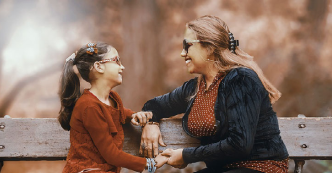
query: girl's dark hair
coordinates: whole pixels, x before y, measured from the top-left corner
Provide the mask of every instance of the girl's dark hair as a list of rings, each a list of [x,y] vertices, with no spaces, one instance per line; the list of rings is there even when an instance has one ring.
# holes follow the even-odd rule
[[[77,52],[74,59],[66,60],[63,71],[61,76],[60,85],[59,95],[61,103],[61,107],[59,113],[58,120],[61,124],[62,128],[69,131],[70,129],[70,121],[73,110],[76,102],[81,95],[80,90],[80,83],[78,75],[75,72],[73,68],[76,65],[79,73],[84,80],[88,82],[91,82],[90,74],[90,70],[96,61],[101,61],[106,53],[109,52],[112,47],[111,45],[104,43],[98,43],[93,47],[95,48],[93,53],[88,52],[88,46],[86,45],[80,48]]]

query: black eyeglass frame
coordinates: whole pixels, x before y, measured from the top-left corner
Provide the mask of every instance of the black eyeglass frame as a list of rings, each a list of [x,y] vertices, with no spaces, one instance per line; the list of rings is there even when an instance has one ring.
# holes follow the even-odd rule
[[[189,47],[193,45],[194,44],[188,44],[191,43],[197,43],[201,41],[199,40],[190,40],[184,39],[183,42],[183,50],[185,50],[187,55]]]

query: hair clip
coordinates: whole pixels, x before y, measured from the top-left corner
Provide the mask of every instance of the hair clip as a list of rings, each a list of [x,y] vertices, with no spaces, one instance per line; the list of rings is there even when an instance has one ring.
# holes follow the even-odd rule
[[[227,34],[229,34],[229,40],[230,38],[229,45],[229,50],[233,53],[235,53],[236,46],[239,46],[239,40],[234,40],[234,37],[232,33],[231,32]]]
[[[87,47],[95,47],[97,45],[93,43],[89,43],[88,42]]]
[[[96,54],[98,53],[98,49],[96,48],[96,44],[94,43],[88,43],[87,46],[88,47],[86,53],[91,54],[89,55],[93,55],[93,53],[97,53]]]
[[[70,59],[71,60],[74,61],[75,57],[75,53],[73,53],[73,54],[69,56],[66,60],[67,63]]]

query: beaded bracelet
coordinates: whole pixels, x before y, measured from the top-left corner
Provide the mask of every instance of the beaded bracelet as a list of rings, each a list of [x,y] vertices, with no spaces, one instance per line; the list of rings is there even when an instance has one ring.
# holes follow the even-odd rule
[[[152,163],[153,166],[152,167],[152,172],[154,173],[156,170],[156,163],[154,158],[151,159]]]
[[[146,167],[147,165],[147,169],[149,173],[154,173],[156,170],[157,169],[156,166],[157,163],[154,158],[146,158],[147,163]]]

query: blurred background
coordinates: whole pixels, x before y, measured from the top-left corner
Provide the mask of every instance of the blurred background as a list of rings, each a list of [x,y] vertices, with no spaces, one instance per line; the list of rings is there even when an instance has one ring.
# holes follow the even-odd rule
[[[263,0],[105,0],[60,0],[56,1],[38,0],[0,0],[0,116],[9,115],[13,118],[57,118],[60,105],[58,91],[60,74],[66,58],[81,47],[91,41],[102,41],[113,45],[119,52],[122,62],[126,68],[123,77],[123,84],[115,89],[121,96],[126,107],[138,112],[147,100],[170,91],[181,85],[187,80],[196,76],[187,73],[185,62],[180,56],[184,31],[186,23],[203,15],[216,15],[225,21],[234,35],[240,42],[240,48],[253,56],[267,77],[283,94],[280,100],[273,106],[279,117],[295,117],[299,114],[303,114],[309,117],[321,117],[332,116],[332,54],[331,50],[332,42],[332,3],[328,0],[289,0],[285,1]],[[65,161],[44,161],[30,162],[5,162],[2,173],[56,173],[61,172]],[[304,173],[332,173],[332,161],[306,161]],[[178,170],[165,166],[159,172],[191,172],[201,168],[202,164],[194,164],[184,170]],[[125,169],[121,172],[132,172]]]

